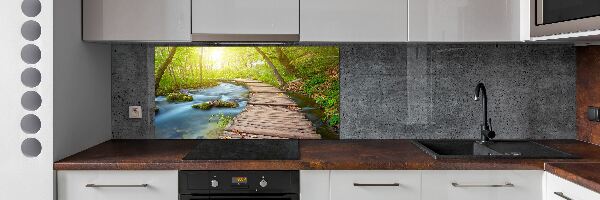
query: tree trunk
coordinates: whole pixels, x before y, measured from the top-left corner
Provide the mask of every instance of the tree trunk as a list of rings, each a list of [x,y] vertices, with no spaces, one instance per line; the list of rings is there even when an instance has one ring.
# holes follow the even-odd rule
[[[200,86],[202,86],[203,70],[203,61],[204,51],[204,47],[200,47],[199,65],[199,71],[200,77],[199,75],[200,82]]]
[[[164,63],[162,63],[155,75],[155,93],[158,91],[159,85],[164,73],[167,68],[171,63],[176,52],[177,48],[178,47],[172,47],[169,52],[169,56],[167,58]]]
[[[281,47],[275,47],[276,53],[277,53],[277,57],[279,61],[284,67],[288,73],[292,74],[297,75],[297,71],[296,68],[291,62],[289,58],[283,51]]]
[[[254,47],[256,51],[260,54],[267,63],[269,66],[273,71],[274,76],[276,77],[280,86],[281,87],[285,87],[286,83],[285,82],[279,73],[277,69],[270,59],[260,48],[256,47]]]
[[[170,73],[174,80],[176,87],[177,87],[176,89],[179,93],[179,91],[181,88],[177,80],[176,74],[175,74],[172,66],[170,66],[169,69]]]

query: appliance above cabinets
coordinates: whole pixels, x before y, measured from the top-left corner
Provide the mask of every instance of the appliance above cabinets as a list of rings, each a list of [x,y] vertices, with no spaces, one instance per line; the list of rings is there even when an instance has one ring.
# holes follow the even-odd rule
[[[531,34],[534,40],[559,39],[580,40],[591,37],[598,37],[600,28],[600,1],[596,0],[575,0],[571,1],[555,0],[531,0]]]

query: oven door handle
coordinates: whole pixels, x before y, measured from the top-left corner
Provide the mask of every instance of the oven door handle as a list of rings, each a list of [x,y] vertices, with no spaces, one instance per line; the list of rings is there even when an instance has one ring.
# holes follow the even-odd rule
[[[250,200],[255,199],[277,199],[294,200],[298,200],[298,195],[294,194],[274,195],[259,195],[251,194],[243,195],[245,194],[241,194],[239,195],[208,195],[204,196],[186,195],[180,195],[180,200],[205,200],[209,199],[214,200],[212,199],[218,200],[239,199],[246,199]]]

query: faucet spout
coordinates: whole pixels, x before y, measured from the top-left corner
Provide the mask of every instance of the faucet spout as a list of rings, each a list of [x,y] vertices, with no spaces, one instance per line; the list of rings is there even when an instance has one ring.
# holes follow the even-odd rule
[[[490,128],[490,124],[488,124],[488,116],[487,95],[485,85],[482,83],[478,83],[476,87],[475,92],[474,100],[477,101],[482,101],[482,105],[483,111],[482,116],[483,121],[481,125],[481,142],[487,142],[494,138],[495,136],[495,132]],[[491,118],[490,120],[489,118],[490,122],[491,124]]]
[[[486,89],[483,83],[478,83],[476,87],[475,92],[474,100],[477,101],[482,100],[483,116],[483,121],[482,126],[484,126],[484,128],[488,128],[489,126],[487,122],[487,96]]]

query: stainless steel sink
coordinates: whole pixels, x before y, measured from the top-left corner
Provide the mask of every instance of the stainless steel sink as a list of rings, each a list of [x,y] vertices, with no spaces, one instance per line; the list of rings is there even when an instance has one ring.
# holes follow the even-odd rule
[[[577,157],[568,153],[561,151],[552,148],[535,142],[515,140],[516,141],[503,140],[481,143],[474,140],[414,140],[411,142],[436,159],[445,158],[506,158],[539,159],[573,159]]]

